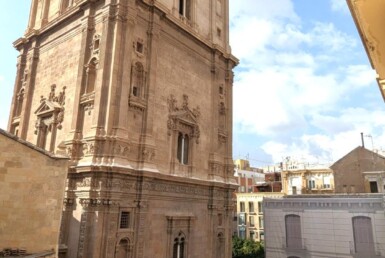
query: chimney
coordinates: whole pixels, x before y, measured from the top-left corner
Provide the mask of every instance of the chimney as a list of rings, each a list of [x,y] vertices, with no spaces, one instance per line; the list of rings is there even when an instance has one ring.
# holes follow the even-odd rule
[[[362,147],[365,148],[364,141],[363,131],[362,133],[361,131],[361,137]]]

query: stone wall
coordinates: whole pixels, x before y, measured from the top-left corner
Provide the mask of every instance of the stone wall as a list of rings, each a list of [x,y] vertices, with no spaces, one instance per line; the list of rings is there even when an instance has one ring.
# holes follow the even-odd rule
[[[334,174],[335,188],[335,193],[365,193],[365,180],[363,172],[378,171],[385,171],[385,157],[361,147],[358,147],[352,151],[331,166]]]
[[[28,253],[36,253],[53,249],[57,252],[59,237],[59,231],[62,208],[67,170],[67,158],[59,158],[45,152],[1,130],[0,131],[0,235],[0,251],[4,248],[25,248]]]

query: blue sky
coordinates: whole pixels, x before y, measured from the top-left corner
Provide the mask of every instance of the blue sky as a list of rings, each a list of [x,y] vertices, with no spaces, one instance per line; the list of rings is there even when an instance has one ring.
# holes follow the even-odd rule
[[[240,65],[235,69],[234,92],[234,125],[233,150],[234,158],[244,158],[248,156],[253,166],[262,166],[281,161],[288,156],[309,162],[330,163],[340,158],[352,149],[361,144],[360,131],[372,137],[365,137],[367,147],[377,149],[385,148],[385,106],[375,80],[375,73],[370,66],[345,0],[230,0],[230,38],[233,54],[240,59]],[[15,75],[17,51],[13,49],[12,42],[23,35],[27,24],[30,0],[26,0],[4,1],[0,13],[0,22],[7,25],[0,28],[0,91],[0,127],[6,129]]]

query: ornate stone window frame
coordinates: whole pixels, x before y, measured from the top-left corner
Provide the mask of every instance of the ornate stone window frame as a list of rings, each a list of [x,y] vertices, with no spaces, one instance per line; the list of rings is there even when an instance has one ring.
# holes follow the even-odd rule
[[[145,91],[146,79],[146,75],[143,63],[137,60],[136,60],[132,63],[131,70],[131,81],[130,85],[129,102],[129,106],[134,109],[141,111],[144,111],[146,108],[146,95]]]
[[[176,98],[171,94],[168,98],[168,104],[169,112],[167,124],[168,134],[171,138],[172,160],[172,173],[174,173],[176,164],[183,166],[189,166],[188,173],[191,174],[191,168],[193,164],[194,160],[194,152],[195,146],[199,143],[200,133],[200,129],[198,123],[200,112],[199,107],[192,110],[189,108],[188,97],[187,95],[183,95],[183,102],[182,107],[178,107]],[[184,160],[182,155],[181,155],[181,151],[186,155]],[[186,147],[185,143],[186,144],[188,144],[187,149],[181,150]]]
[[[176,216],[171,215],[166,217],[167,221],[167,253],[166,257],[179,258],[185,258],[189,257],[188,252],[189,254],[189,236],[194,223],[195,217],[190,215],[186,215]],[[179,249],[179,256],[175,256],[175,252]],[[181,256],[181,248],[183,248],[183,256]]]
[[[54,83],[51,87],[51,91],[47,99],[42,96],[40,101],[41,103],[35,112],[37,119],[35,125],[35,133],[37,136],[37,146],[45,149],[51,152],[53,152],[55,148],[55,145],[57,130],[62,128],[62,123],[64,118],[65,92],[66,86],[64,86],[62,91],[56,96],[55,92],[56,86]],[[47,140],[48,132],[50,132],[50,145],[48,150],[46,144]]]

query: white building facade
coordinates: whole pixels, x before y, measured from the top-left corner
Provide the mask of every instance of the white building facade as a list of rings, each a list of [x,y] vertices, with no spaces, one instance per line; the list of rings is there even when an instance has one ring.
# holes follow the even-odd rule
[[[350,257],[358,258],[385,257],[385,194],[358,194],[356,195],[327,195],[317,196],[313,195],[289,196],[280,199],[272,198],[265,198],[263,203],[264,207],[265,227],[265,242],[266,258],[301,258],[310,257],[314,258],[329,257]]]

